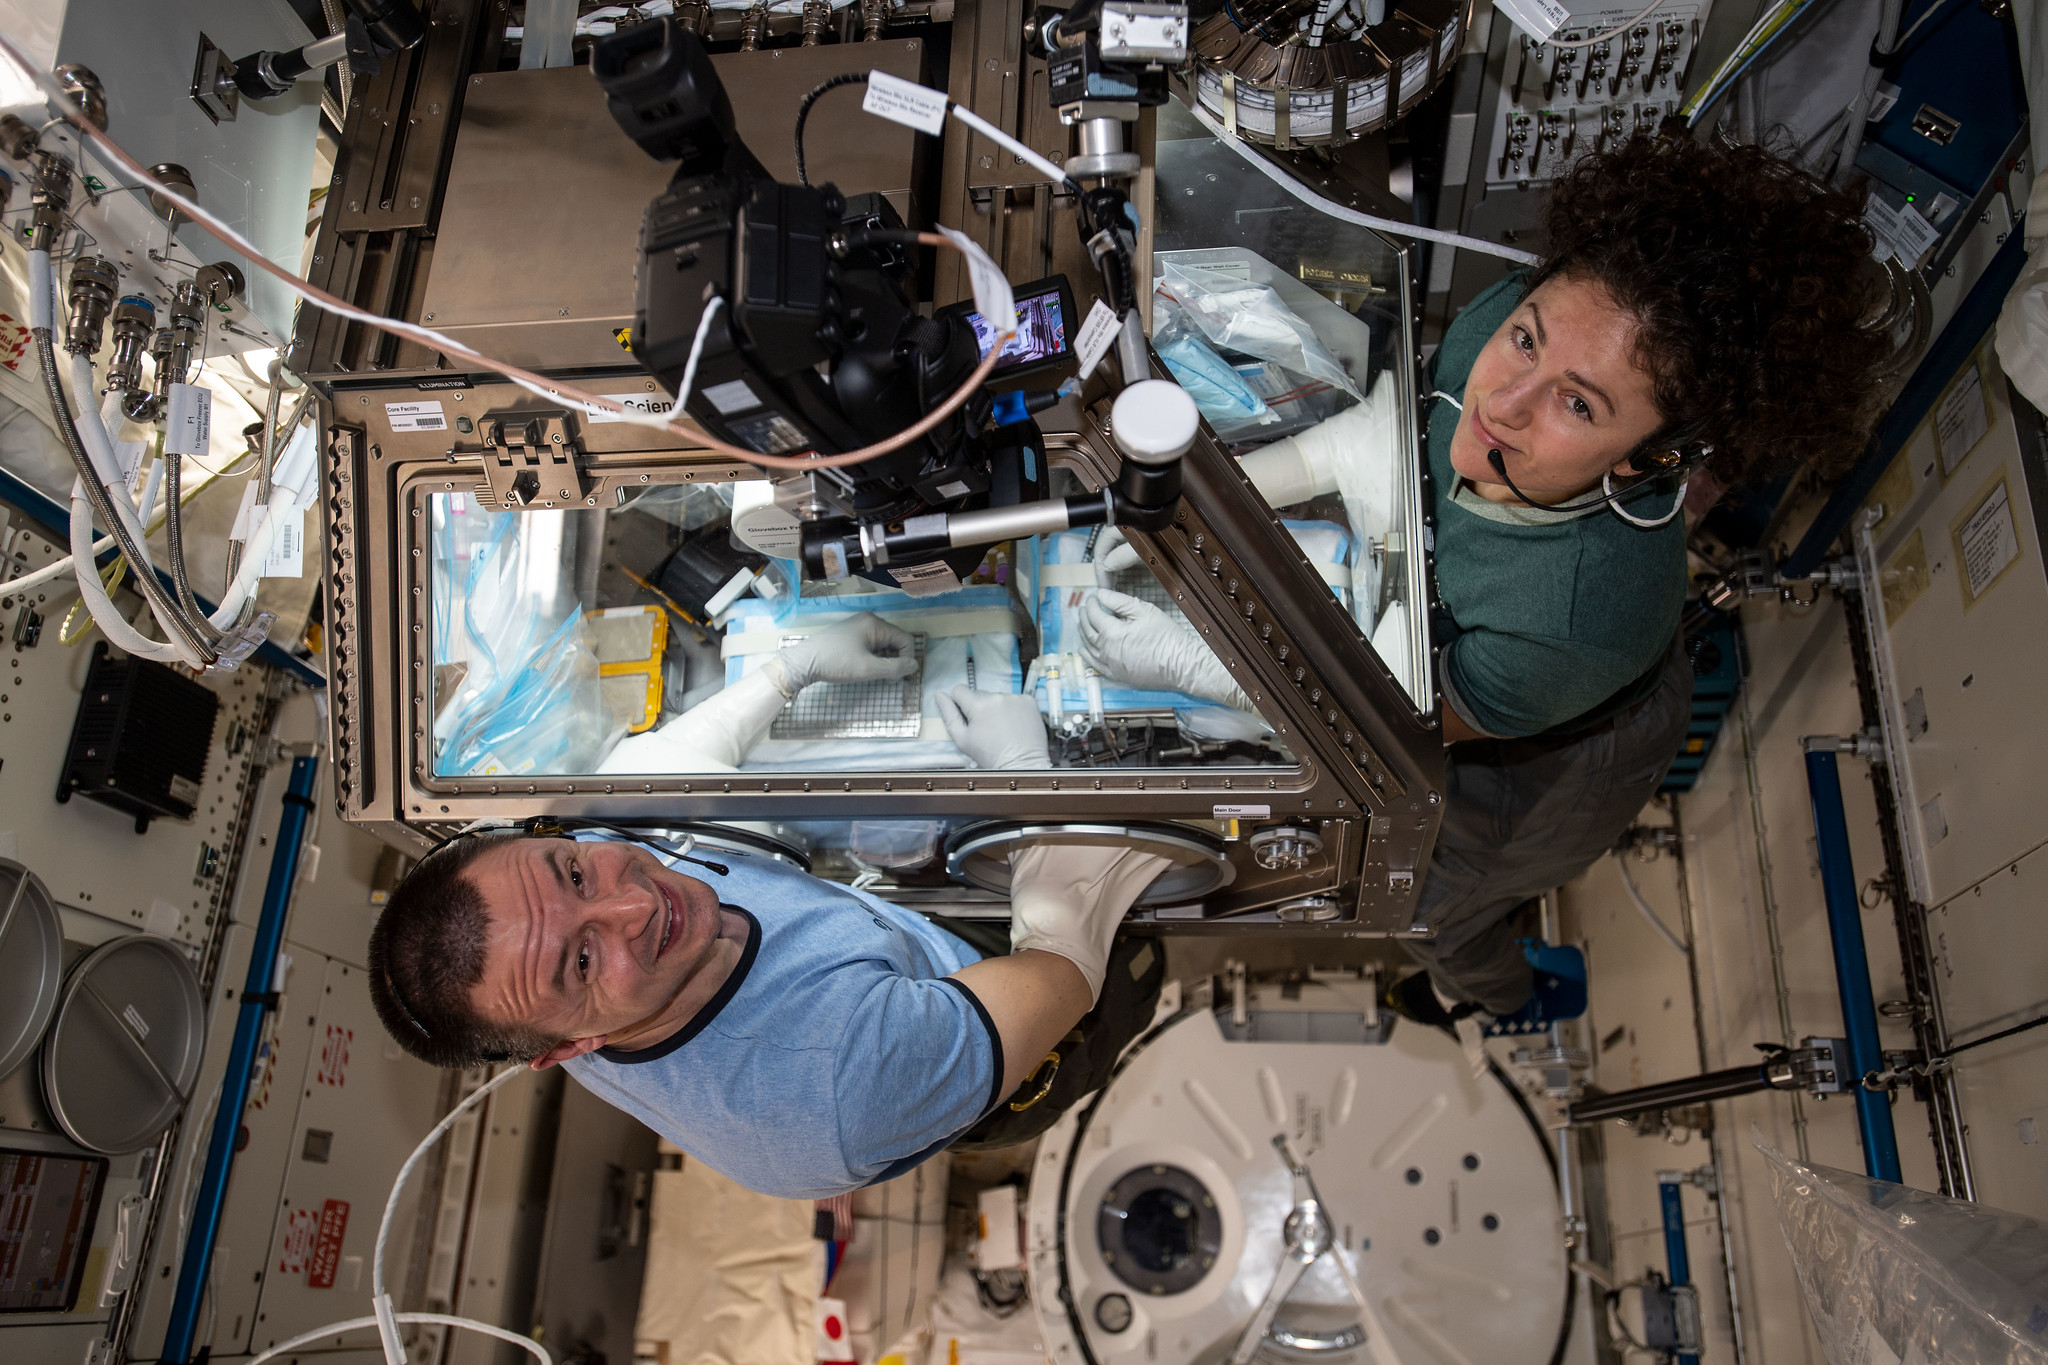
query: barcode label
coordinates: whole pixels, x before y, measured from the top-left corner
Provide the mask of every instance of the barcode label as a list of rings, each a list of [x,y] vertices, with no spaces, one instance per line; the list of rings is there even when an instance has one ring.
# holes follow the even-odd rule
[[[404,402],[384,404],[390,428],[394,433],[421,431],[440,431],[446,429],[447,423],[443,407],[439,401]]]

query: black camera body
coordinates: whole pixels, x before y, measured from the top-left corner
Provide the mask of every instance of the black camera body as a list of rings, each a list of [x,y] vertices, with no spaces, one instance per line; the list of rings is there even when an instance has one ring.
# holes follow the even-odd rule
[[[834,187],[778,184],[737,136],[729,99],[699,38],[669,17],[619,30],[593,47],[592,68],[618,124],[652,157],[679,162],[674,178],[643,216],[632,354],[670,393],[678,392],[701,328],[701,355],[685,408],[713,436],[768,456],[842,453],[885,439],[920,420],[970,377],[982,358],[974,328],[959,316],[920,317],[914,303],[910,240],[894,210],[879,194],[846,198]],[[1018,481],[994,469],[1037,437],[1006,426],[987,433],[992,399],[979,392],[921,437],[871,461],[819,474],[827,501],[851,521],[893,521],[934,510],[957,511],[986,505],[993,484],[1014,496]],[[981,559],[979,549],[933,554],[964,578]],[[714,296],[725,301],[706,326],[703,318]]]

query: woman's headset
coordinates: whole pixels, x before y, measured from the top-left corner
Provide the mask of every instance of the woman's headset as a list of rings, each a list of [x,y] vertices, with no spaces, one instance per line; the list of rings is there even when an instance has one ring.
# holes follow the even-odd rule
[[[1630,470],[1643,478],[1616,490],[1611,469],[1602,475],[1603,495],[1577,504],[1555,506],[1538,503],[1522,492],[1508,474],[1501,449],[1489,448],[1488,460],[1505,485],[1522,503],[1543,510],[1571,515],[1606,505],[1626,521],[1643,528],[1657,528],[1674,519],[1683,505],[1691,472],[1705,464],[1715,451],[1711,444],[1695,443],[1689,450],[1678,447],[1640,449],[1627,460]],[[1671,507],[1662,517],[1651,519],[1637,517],[1620,506],[1620,500],[1651,488],[1657,479],[1675,475],[1681,480]]]

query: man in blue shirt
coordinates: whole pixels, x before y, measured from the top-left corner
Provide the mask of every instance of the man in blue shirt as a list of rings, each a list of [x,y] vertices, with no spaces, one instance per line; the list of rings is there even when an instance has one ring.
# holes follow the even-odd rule
[[[394,894],[370,939],[371,996],[388,1031],[412,1054],[442,1067],[518,1058],[540,1068],[562,1063],[590,1091],[643,1121],[698,1159],[755,1190],[788,1197],[823,1198],[900,1174],[954,1141],[1017,1090],[1101,997],[1117,924],[1166,860],[1119,848],[1040,844],[1013,857],[1011,953],[988,957],[918,914],[767,858],[718,851],[716,863],[625,839],[489,835],[463,839],[427,857]]]

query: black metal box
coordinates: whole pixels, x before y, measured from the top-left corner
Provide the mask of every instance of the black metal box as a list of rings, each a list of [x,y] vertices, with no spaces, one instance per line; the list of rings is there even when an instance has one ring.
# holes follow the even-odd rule
[[[55,799],[61,803],[78,793],[134,816],[138,834],[156,817],[189,819],[195,811],[220,701],[210,689],[165,665],[125,656],[115,658],[105,640],[96,643]]]

